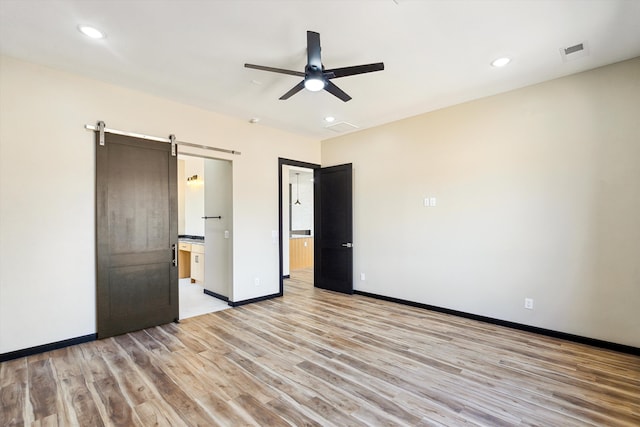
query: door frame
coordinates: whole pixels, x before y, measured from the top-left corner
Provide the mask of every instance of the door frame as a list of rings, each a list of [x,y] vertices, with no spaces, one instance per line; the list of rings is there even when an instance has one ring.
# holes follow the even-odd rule
[[[223,301],[227,301],[230,306],[233,306],[234,280],[233,268],[234,264],[234,253],[233,249],[234,245],[233,219],[234,205],[233,201],[234,191],[233,171],[234,169],[234,160],[221,157],[208,156],[189,151],[183,151],[178,148],[177,156],[179,161],[182,156],[204,159],[202,160],[228,161],[231,165],[231,183],[230,181],[231,189],[231,220],[230,247],[229,251],[231,268],[230,272],[230,281],[228,293],[228,297],[210,292],[205,288],[205,294],[219,299]],[[206,223],[205,225],[205,237],[206,235]],[[206,261],[206,251],[205,253],[205,263]],[[206,279],[206,269],[205,271],[205,281]],[[204,196],[206,199],[206,190]]]
[[[283,240],[284,236],[283,223],[283,176],[282,172],[283,166],[292,166],[305,168],[314,170],[321,168],[321,165],[313,163],[304,162],[285,158],[278,158],[278,193],[279,229],[279,292],[276,296],[283,296],[284,292],[284,265]]]

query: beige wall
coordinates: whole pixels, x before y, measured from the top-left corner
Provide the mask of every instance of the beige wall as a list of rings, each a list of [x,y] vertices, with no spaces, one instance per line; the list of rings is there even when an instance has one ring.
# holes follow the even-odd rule
[[[242,156],[220,154],[219,157],[233,161],[234,286],[233,299],[238,301],[279,292],[278,245],[271,232],[278,230],[278,156],[314,163],[320,163],[320,142],[152,96],[2,56],[0,64],[0,353],[7,352],[95,333],[95,314],[94,161],[93,134],[82,127],[102,119],[109,127],[160,136],[176,135],[179,140],[242,151]],[[191,149],[192,153],[212,155],[202,150]],[[256,277],[260,278],[260,287],[253,285]]]
[[[355,289],[640,347],[640,267],[640,127],[640,58],[322,142],[322,165],[354,163],[354,273],[366,272],[366,281],[355,281]],[[176,134],[180,140],[241,150],[242,156],[219,155],[233,161],[234,301],[278,292],[278,248],[271,231],[278,230],[277,157],[320,163],[319,142],[56,70],[2,57],[0,66],[0,353],[95,333],[94,136],[82,126],[102,119],[111,127],[155,135]],[[437,207],[424,208],[423,197],[437,196]],[[535,310],[523,309],[524,297],[535,298]],[[254,286],[254,277],[260,277],[261,287]],[[194,148],[191,153],[211,155]]]
[[[490,317],[640,347],[640,58],[407,119],[322,142],[322,166],[352,162],[354,170],[354,268],[356,289]],[[423,207],[424,197],[437,197],[437,207]],[[523,309],[525,296],[535,299],[534,311]],[[359,281],[361,272],[366,273],[366,281]]]

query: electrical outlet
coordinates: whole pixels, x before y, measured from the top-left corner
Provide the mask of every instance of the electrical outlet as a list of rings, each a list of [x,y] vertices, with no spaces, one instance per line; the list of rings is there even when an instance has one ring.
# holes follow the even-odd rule
[[[527,309],[532,310],[534,307],[534,300],[531,298],[525,298],[524,306],[526,310]]]
[[[254,283],[256,287],[259,287],[260,285],[260,280],[257,276],[254,280]]]

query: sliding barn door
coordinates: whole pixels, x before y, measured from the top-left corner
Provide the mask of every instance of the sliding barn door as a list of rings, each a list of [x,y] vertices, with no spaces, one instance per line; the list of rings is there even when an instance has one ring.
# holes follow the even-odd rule
[[[100,146],[96,132],[96,198],[97,280],[97,330],[99,339],[174,321],[178,318],[178,273],[175,261],[177,238],[177,158],[171,155],[171,144],[105,133],[105,145]]]

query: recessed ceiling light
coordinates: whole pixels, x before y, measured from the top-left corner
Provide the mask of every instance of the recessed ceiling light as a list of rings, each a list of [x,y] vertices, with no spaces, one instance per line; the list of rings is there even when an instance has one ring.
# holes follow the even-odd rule
[[[85,35],[93,39],[100,39],[105,38],[105,36],[102,32],[95,28],[90,26],[80,25],[79,27],[78,25],[78,30]]]
[[[510,63],[511,61],[511,59],[507,57],[504,57],[496,59],[490,63],[494,67],[502,67]]]
[[[254,124],[259,122],[260,120],[260,118],[254,117],[249,120],[249,123]]]
[[[333,122],[335,121],[335,117],[331,116],[326,116],[324,120],[329,123]]]

